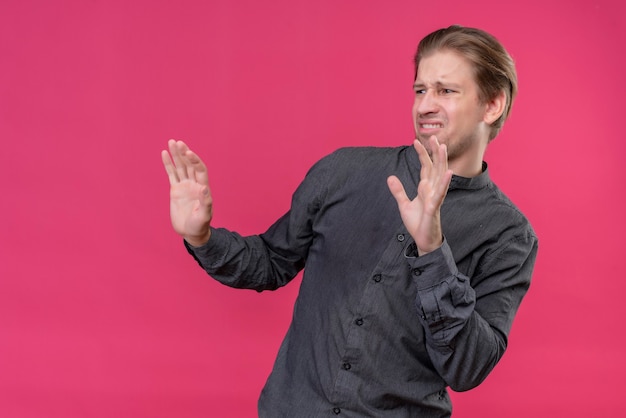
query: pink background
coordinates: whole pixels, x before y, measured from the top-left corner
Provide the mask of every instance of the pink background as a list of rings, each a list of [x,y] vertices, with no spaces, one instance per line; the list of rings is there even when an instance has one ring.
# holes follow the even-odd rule
[[[246,234],[262,232],[288,208],[290,195],[312,163],[342,145],[395,145],[411,143],[412,57],[417,41],[430,31],[454,23],[482,27],[501,39],[518,63],[520,93],[509,122],[487,152],[493,178],[532,220],[541,241],[533,284],[513,327],[509,350],[485,384],[468,393],[453,394],[456,417],[584,417],[617,416],[626,413],[624,238],[626,234],[623,161],[626,150],[623,128],[626,66],[624,59],[626,11],[622,1],[397,1],[330,0],[302,1],[160,1],[92,0],[38,1],[4,0],[0,5],[0,216],[0,417],[251,417],[256,415],[256,402],[290,318],[298,281],[278,292],[259,294],[225,288],[206,276],[188,255],[169,225],[167,179],[158,156],[169,138],[186,139],[208,162],[215,201],[215,223]]]

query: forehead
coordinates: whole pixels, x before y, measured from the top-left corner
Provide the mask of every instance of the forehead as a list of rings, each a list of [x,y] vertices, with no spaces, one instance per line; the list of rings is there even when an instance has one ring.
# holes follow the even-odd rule
[[[450,82],[457,84],[475,84],[472,64],[465,58],[456,52],[448,50],[439,50],[421,58],[417,70],[416,79],[416,83],[425,84],[433,84]]]

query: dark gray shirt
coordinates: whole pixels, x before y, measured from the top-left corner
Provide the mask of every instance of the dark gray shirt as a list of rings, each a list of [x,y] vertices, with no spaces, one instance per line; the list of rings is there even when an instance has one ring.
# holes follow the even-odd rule
[[[314,165],[294,194],[291,209],[262,235],[246,237],[223,229],[213,229],[210,241],[202,247],[187,249],[210,275],[228,286],[261,290],[275,289],[288,283],[306,265],[295,308],[292,321],[259,401],[260,417],[314,417],[339,415],[343,417],[448,417],[452,409],[446,387],[460,392],[475,387],[488,375],[504,353],[513,318],[529,286],[537,248],[537,238],[526,218],[491,181],[485,164],[481,175],[471,179],[454,176],[440,214],[445,239],[440,249],[418,258],[414,242],[403,226],[396,203],[385,181],[392,174],[398,175],[411,199],[415,197],[421,164],[413,147],[383,148],[342,148]]]

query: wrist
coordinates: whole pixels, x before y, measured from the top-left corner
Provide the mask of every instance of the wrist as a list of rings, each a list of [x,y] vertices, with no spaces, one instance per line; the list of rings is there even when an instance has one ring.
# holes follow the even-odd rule
[[[210,227],[206,233],[207,234],[190,236],[185,236],[183,237],[186,242],[193,247],[200,247],[206,244],[209,240],[211,236],[211,230]]]
[[[423,247],[419,245],[416,240],[418,256],[422,256],[438,249],[443,245],[443,236],[441,236],[440,240]]]

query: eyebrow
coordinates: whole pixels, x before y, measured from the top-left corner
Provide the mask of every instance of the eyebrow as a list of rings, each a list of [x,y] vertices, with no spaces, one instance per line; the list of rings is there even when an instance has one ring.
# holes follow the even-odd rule
[[[455,89],[459,89],[460,85],[456,83],[450,82],[444,82],[438,81],[433,85],[438,88],[445,87],[450,87]],[[415,83],[413,84],[413,88],[422,88],[426,87],[425,83],[419,82],[420,83]]]

